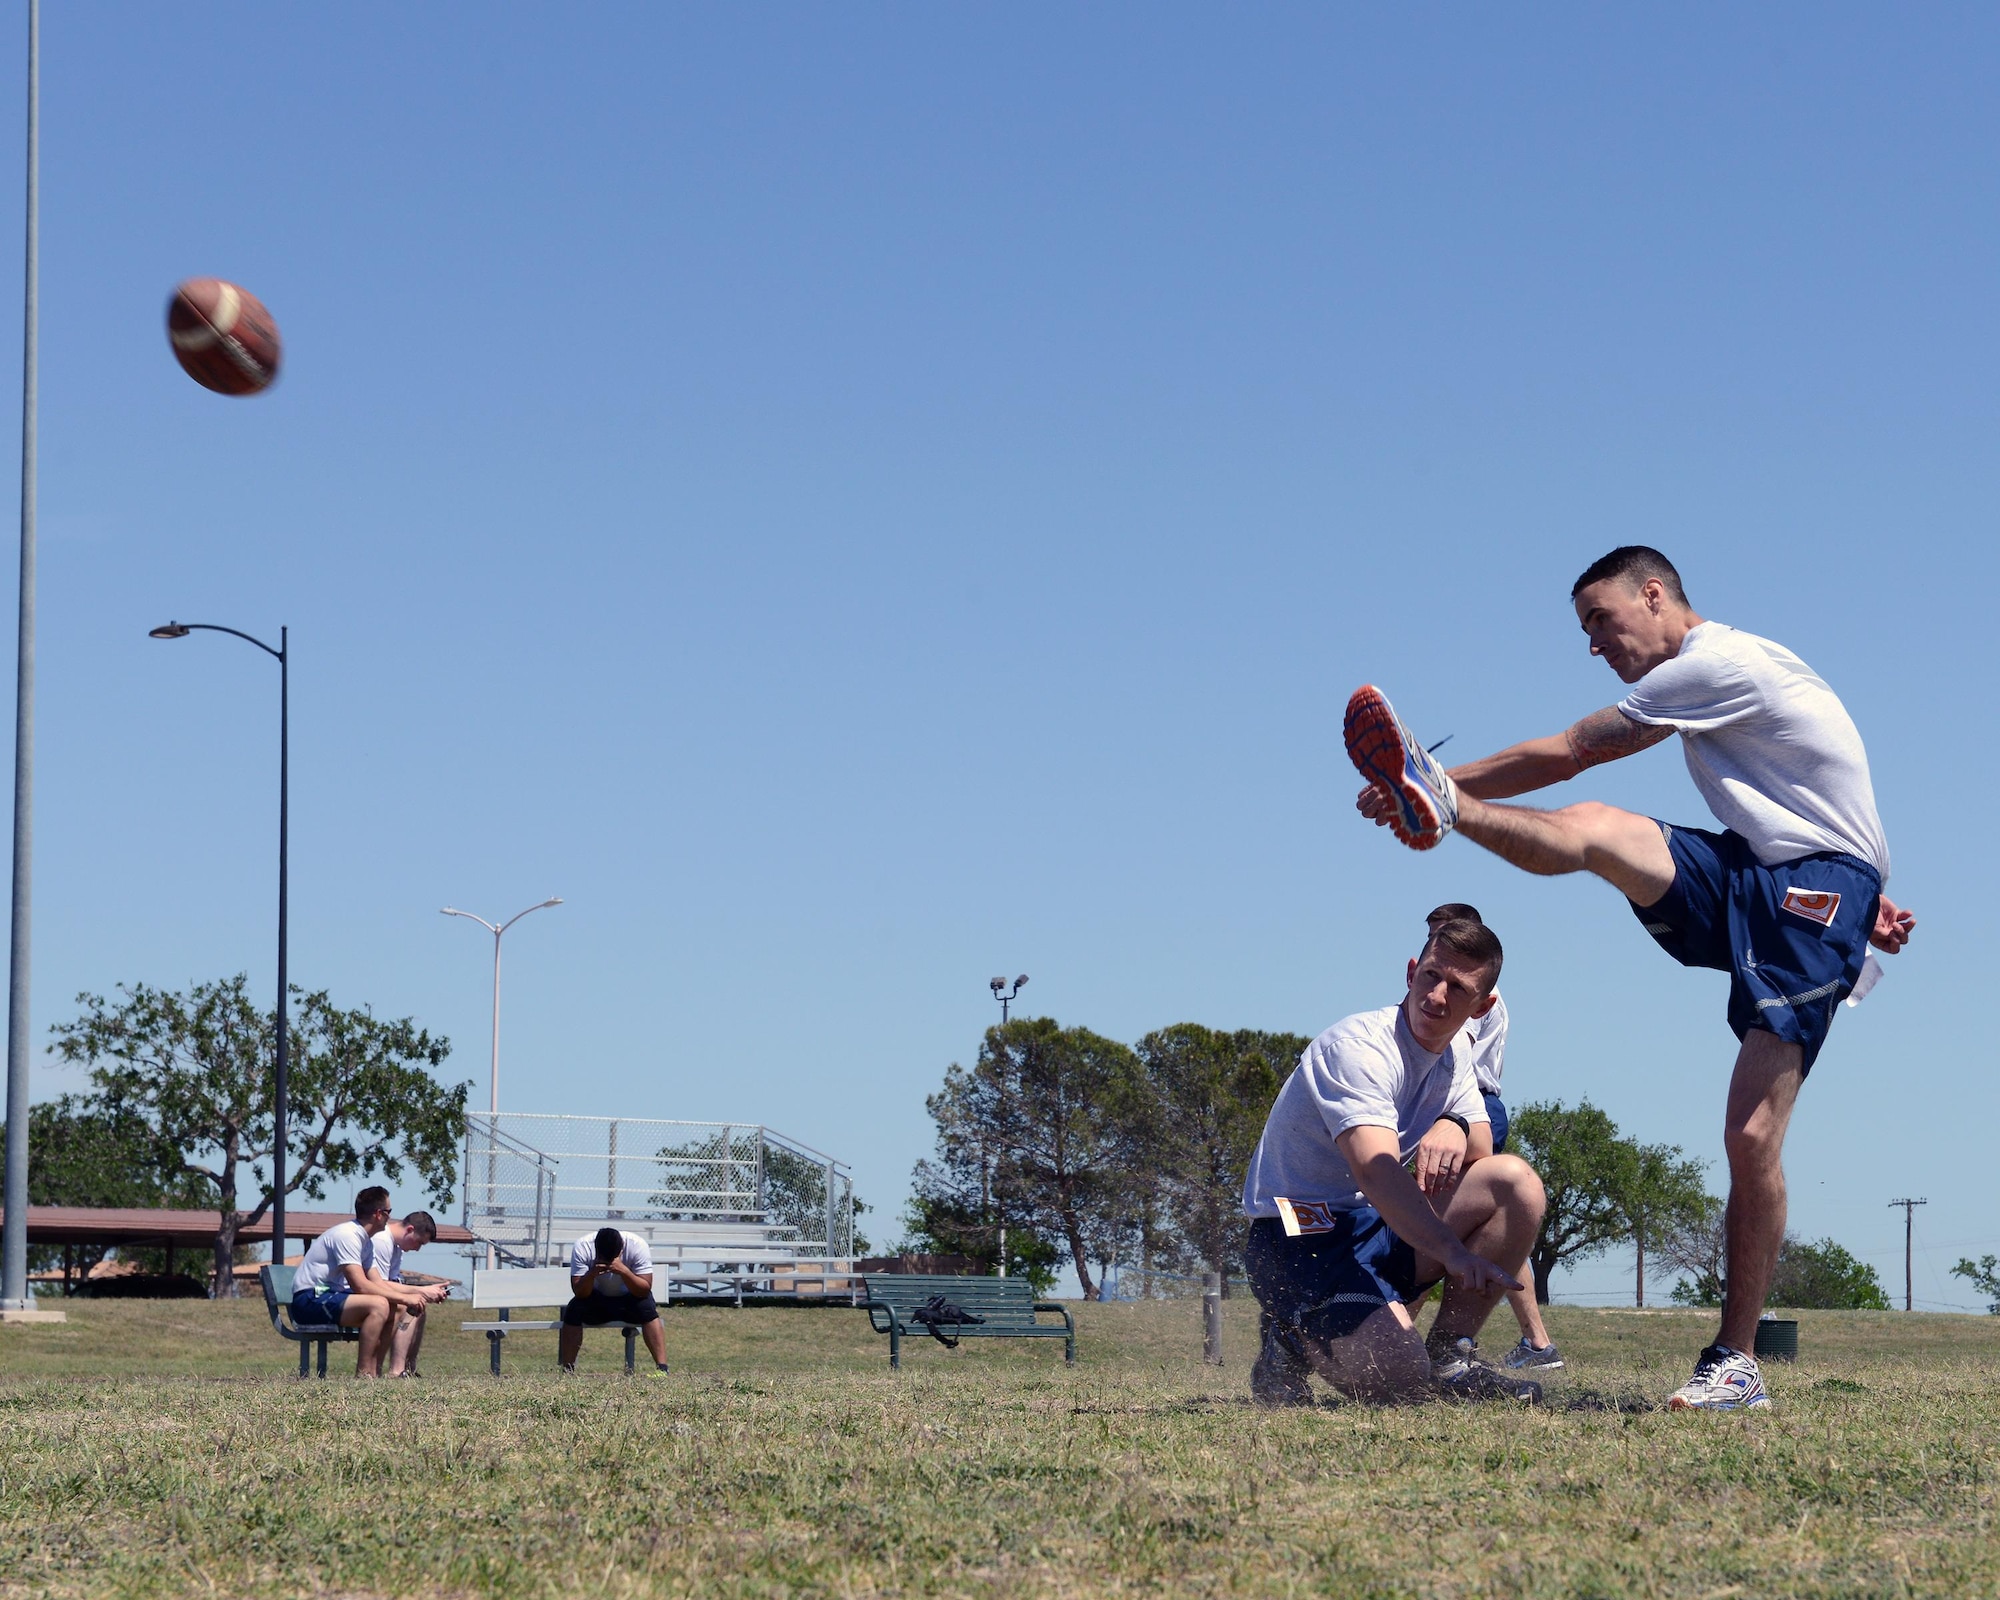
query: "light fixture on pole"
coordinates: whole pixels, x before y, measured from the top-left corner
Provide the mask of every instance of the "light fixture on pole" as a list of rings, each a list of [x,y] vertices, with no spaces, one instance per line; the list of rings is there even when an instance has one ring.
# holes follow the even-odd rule
[[[179,641],[195,631],[214,631],[240,638],[272,656],[279,663],[281,684],[279,821],[278,826],[278,905],[276,1039],[271,1225],[271,1261],[282,1264],[286,1239],[286,1163],[288,1135],[289,1048],[287,945],[288,913],[288,628],[281,626],[279,646],[275,648],[249,634],[227,626],[208,624],[184,624],[172,621],[149,630],[149,638]]]
[[[1009,1006],[1029,980],[1028,975],[1022,974],[1014,979],[1011,991],[1005,993],[1001,992],[1007,988],[1007,980],[1003,977],[995,977],[989,980],[989,985],[994,997],[1002,1006],[1003,1027],[1008,1020]]]
[[[473,913],[450,907],[441,908],[441,914],[472,919],[494,935],[491,1046],[489,1085],[489,1190],[492,1185],[494,1156],[491,1148],[497,1137],[500,1015],[501,943],[506,930],[532,912],[563,904],[561,897],[552,897],[525,909],[503,923],[496,924]],[[496,1264],[494,1247],[488,1243],[487,1266],[490,1271]]]

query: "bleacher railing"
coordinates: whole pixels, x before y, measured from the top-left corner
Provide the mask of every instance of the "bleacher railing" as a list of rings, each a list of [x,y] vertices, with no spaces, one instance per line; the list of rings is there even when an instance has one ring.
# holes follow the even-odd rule
[[[462,1220],[480,1241],[468,1254],[484,1257],[489,1246],[499,1261],[510,1266],[539,1266],[551,1259],[557,1168],[548,1156],[495,1125],[491,1118],[469,1116],[461,1176]]]
[[[493,1241],[512,1263],[537,1265],[565,1263],[572,1239],[590,1228],[610,1223],[649,1238],[658,1254],[706,1263],[851,1260],[854,1231],[852,1176],[845,1163],[763,1125],[525,1113],[468,1116],[462,1188],[465,1225],[482,1241]]]

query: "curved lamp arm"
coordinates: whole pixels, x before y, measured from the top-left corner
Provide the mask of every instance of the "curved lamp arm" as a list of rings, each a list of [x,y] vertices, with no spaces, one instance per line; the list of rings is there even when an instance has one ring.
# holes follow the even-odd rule
[[[187,624],[171,621],[149,631],[149,637],[160,639],[176,639],[186,637],[191,631],[214,631],[232,635],[248,642],[263,650],[282,663],[286,657],[282,649],[272,647],[261,640],[240,630],[221,625],[205,624]]]

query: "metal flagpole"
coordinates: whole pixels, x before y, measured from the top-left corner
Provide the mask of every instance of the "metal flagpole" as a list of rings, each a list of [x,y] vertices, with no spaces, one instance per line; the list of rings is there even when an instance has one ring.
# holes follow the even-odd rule
[[[39,67],[39,0],[29,0],[27,96],[23,389],[17,686],[7,1058],[5,1216],[0,1235],[0,1315],[33,1311],[26,1278],[28,1179],[32,821],[35,650]]]

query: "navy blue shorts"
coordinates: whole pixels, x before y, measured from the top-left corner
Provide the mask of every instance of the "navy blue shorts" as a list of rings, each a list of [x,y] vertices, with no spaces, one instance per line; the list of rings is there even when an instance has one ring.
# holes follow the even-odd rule
[[[1278,1218],[1252,1220],[1245,1250],[1246,1276],[1263,1311],[1280,1329],[1325,1342],[1347,1337],[1385,1304],[1416,1299],[1438,1279],[1417,1282],[1415,1254],[1411,1246],[1395,1235],[1379,1212],[1366,1204],[1341,1214],[1339,1227],[1327,1232],[1288,1236]]]
[[[290,1303],[291,1316],[294,1327],[339,1327],[343,1308],[352,1291],[344,1289],[310,1290],[296,1291]]]
[[[617,1323],[645,1324],[657,1320],[659,1314],[654,1296],[627,1294],[614,1296],[593,1293],[587,1298],[572,1298],[561,1311],[561,1322],[571,1327],[602,1326]]]
[[[1804,1071],[1810,1072],[1838,1006],[1859,977],[1879,904],[1880,876],[1865,862],[1843,853],[1820,853],[1769,867],[1760,864],[1740,835],[1660,825],[1675,864],[1675,883],[1658,903],[1632,910],[1664,950],[1684,965],[1726,971],[1731,977],[1727,1021],[1739,1040],[1756,1028],[1802,1046]]]
[[[1490,1120],[1493,1153],[1504,1153],[1510,1122],[1506,1106],[1500,1096],[1492,1094],[1481,1094]]]

